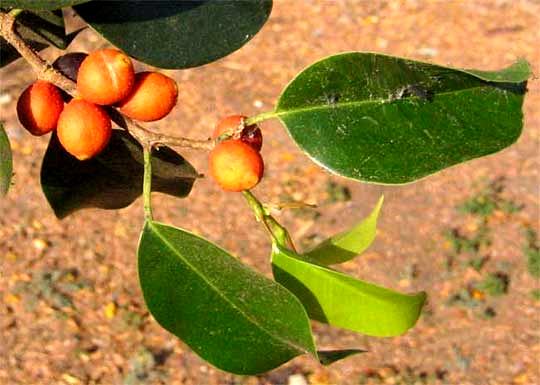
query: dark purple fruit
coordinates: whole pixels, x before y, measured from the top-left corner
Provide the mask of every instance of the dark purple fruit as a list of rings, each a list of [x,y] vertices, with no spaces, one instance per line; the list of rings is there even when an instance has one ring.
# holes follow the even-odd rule
[[[79,69],[82,62],[88,55],[88,54],[81,52],[74,52],[63,55],[57,58],[53,64],[53,66],[56,70],[60,71],[63,75],[76,82]]]

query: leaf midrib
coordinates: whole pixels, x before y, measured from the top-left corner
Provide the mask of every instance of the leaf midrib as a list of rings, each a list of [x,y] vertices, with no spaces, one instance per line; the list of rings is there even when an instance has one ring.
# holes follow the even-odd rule
[[[279,110],[279,101],[276,109],[270,113],[271,115],[279,117],[289,115],[307,112],[314,112],[318,110],[343,108],[350,107],[373,104],[374,105],[381,105],[394,103],[399,101],[412,99],[413,100],[420,100],[420,98],[414,96],[411,96],[393,100],[386,98],[381,98],[355,101],[330,104],[331,105],[325,103],[320,105],[298,107],[294,107],[284,110]],[[477,89],[494,88],[493,86],[485,85],[477,86],[444,92],[436,93],[435,96],[441,96],[452,95]],[[280,100],[284,96],[280,95]]]
[[[170,249],[200,277],[203,281],[239,313],[256,327],[268,335],[272,338],[285,344],[293,347],[301,352],[312,353],[298,345],[273,334],[261,325],[254,319],[248,315],[239,307],[226,296],[214,285],[193,265],[180,254],[176,250],[173,246],[158,230],[153,222],[148,222],[150,229],[151,227],[162,242]]]

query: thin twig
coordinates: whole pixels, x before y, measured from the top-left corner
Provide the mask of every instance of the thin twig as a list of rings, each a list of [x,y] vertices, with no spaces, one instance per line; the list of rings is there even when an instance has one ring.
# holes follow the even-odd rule
[[[0,12],[0,35],[19,52],[20,55],[29,63],[36,74],[37,78],[52,83],[74,97],[78,96],[76,83],[71,80],[55,69],[46,61],[39,56],[35,51],[30,48],[16,30],[15,18],[11,13]],[[126,130],[144,147],[148,146],[155,147],[166,145],[177,147],[185,147],[204,150],[211,150],[214,146],[214,140],[198,140],[159,133],[151,130],[140,125],[133,120],[123,115],[112,107],[108,107],[108,111],[111,118],[116,124]]]

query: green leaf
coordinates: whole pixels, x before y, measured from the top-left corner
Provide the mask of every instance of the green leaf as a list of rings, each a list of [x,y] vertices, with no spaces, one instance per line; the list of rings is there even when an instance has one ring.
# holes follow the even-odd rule
[[[61,8],[68,7],[90,1],[91,0],[2,0],[1,6],[5,8],[32,9],[52,10]]]
[[[526,89],[524,80],[528,73],[528,64],[521,61],[506,70],[479,74],[406,59],[371,53],[350,52],[331,56],[315,63],[300,73],[284,90],[274,112],[265,114],[255,121],[277,116],[287,128],[294,141],[317,163],[339,175],[368,182],[397,184],[411,182],[453,165],[502,150],[516,141],[522,130],[522,105]],[[489,82],[482,79],[518,79],[518,82]]]
[[[232,0],[210,1],[146,1],[137,1],[136,5],[131,1],[95,1],[75,7],[78,14],[97,31],[113,44],[135,58],[153,66],[164,68],[186,68],[198,66],[214,61],[227,55],[242,47],[261,29],[269,16],[272,6],[272,0],[256,0],[244,1]]]
[[[332,325],[374,336],[395,336],[404,333],[416,323],[427,295],[423,292],[411,295],[404,294],[363,281],[351,277],[323,266],[317,265],[274,243],[272,255],[272,265],[274,278],[298,297],[305,307],[310,318]]]
[[[308,318],[301,304],[295,296],[273,281],[252,271],[225,251],[204,239],[183,230],[154,222],[146,222],[141,236],[138,253],[138,266],[140,282],[145,301],[154,318],[166,329],[181,339],[205,360],[223,370],[239,374],[256,374],[270,370],[303,353],[316,354]]]
[[[44,43],[50,43],[61,49],[65,49],[67,44],[64,21],[63,15],[61,10],[48,11],[44,10],[36,10],[38,11],[24,12],[17,17],[17,27],[22,36],[27,36],[36,41],[41,41]]]
[[[12,173],[12,154],[8,136],[5,131],[2,123],[0,121],[0,195],[6,195],[9,189],[11,183]]]
[[[320,363],[324,365],[329,365],[335,362],[343,359],[353,355],[367,352],[367,350],[357,349],[342,349],[344,350],[339,350],[317,351]]]
[[[531,75],[531,69],[529,63],[524,59],[520,59],[513,64],[505,69],[498,71],[491,71],[473,70],[475,69],[467,70],[463,70],[466,72],[476,76],[483,80],[487,81],[496,82],[501,82],[518,83],[527,81]]]
[[[350,230],[335,235],[327,239],[310,251],[303,254],[308,258],[318,263],[326,265],[337,264],[345,262],[364,252],[371,244],[375,238],[376,234],[378,217],[383,201],[383,197],[381,197],[370,215]]]
[[[41,184],[45,195],[57,218],[63,218],[77,210],[84,208],[119,209],[127,206],[142,194],[143,170],[143,156],[141,146],[128,134],[122,130],[113,130],[113,134],[107,148],[96,157],[85,161],[80,161],[65,151],[58,141],[56,134],[53,134],[43,160],[41,171]],[[192,166],[181,156],[168,147],[161,147],[158,151],[154,149],[152,164],[153,168],[152,190],[178,197],[184,197],[188,195],[198,174]]]

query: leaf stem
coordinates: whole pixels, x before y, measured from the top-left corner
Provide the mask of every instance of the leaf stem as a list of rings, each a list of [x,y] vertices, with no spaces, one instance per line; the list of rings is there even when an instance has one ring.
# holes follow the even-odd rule
[[[152,215],[151,196],[152,169],[151,160],[151,156],[152,146],[144,146],[143,149],[144,163],[143,186],[143,190],[144,212],[146,221],[152,221],[153,217]]]
[[[267,120],[272,119],[277,117],[279,115],[274,111],[268,111],[259,114],[255,116],[247,118],[245,123],[246,125],[250,125],[258,123]]]
[[[23,12],[23,9],[13,8],[15,9],[13,9],[9,11],[9,15],[13,17],[14,18],[16,18],[19,14]]]
[[[291,250],[296,252],[294,244],[287,229],[278,222],[268,211],[264,206],[249,190],[244,190],[243,194],[248,204],[253,211],[258,221],[262,222],[272,239],[272,242],[281,245],[286,246]]]
[[[265,214],[265,210],[262,204],[253,194],[250,190],[244,190],[243,194],[248,204],[253,211],[258,221],[263,221],[264,219]]]

